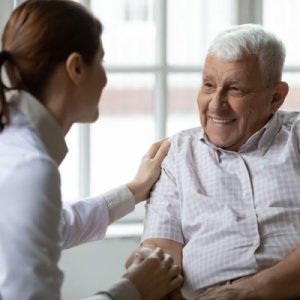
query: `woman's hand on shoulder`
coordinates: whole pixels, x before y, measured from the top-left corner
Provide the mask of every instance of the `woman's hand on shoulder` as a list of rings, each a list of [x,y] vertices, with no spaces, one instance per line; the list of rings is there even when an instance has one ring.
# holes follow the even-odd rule
[[[127,184],[128,187],[134,195],[136,203],[138,203],[148,198],[151,188],[158,178],[159,178],[161,170],[161,164],[168,152],[170,147],[170,144],[166,138],[155,143],[150,147],[148,151],[143,157],[137,172],[134,179]]]

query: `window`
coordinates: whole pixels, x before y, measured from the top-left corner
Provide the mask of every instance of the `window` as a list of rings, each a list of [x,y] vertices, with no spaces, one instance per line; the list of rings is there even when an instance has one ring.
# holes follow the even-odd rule
[[[151,14],[152,10],[148,9],[151,8],[145,1],[135,0],[127,0],[125,3],[124,15],[125,19],[126,20],[130,22],[135,21],[147,21],[147,20],[152,18]]]
[[[75,125],[66,139],[71,152],[61,166],[63,199],[74,200],[81,196],[94,195],[130,180],[138,166],[140,159],[150,145],[155,139],[171,135],[183,129],[199,125],[196,103],[196,99],[201,80],[202,63],[210,40],[220,31],[231,25],[246,23],[261,23],[275,33],[285,42],[287,49],[287,57],[284,78],[290,85],[290,91],[284,109],[299,109],[300,83],[300,41],[297,37],[297,30],[300,26],[300,22],[297,15],[300,5],[298,0],[257,0],[91,0],[76,0],[88,6],[104,24],[103,42],[106,53],[105,62],[108,78],[108,84],[101,99],[99,120],[93,125]],[[144,212],[142,204],[136,212],[125,218],[120,222],[140,222]]]
[[[280,0],[276,1],[276,5],[274,5],[274,1],[268,0],[264,0],[263,5],[263,25],[279,36],[286,46],[286,56],[285,71],[283,75],[283,80],[289,83],[290,90],[282,109],[295,110],[299,110],[300,108],[300,39],[298,38],[300,25],[300,20],[297,13],[300,8],[300,2],[296,0]]]
[[[233,10],[234,4],[232,0],[225,0],[220,4],[220,0],[188,0],[190,5],[186,5],[186,0],[119,0],[115,1],[105,0],[90,0],[89,4],[91,9],[104,25],[103,42],[106,54],[104,59],[108,78],[108,84],[101,98],[99,121],[81,131],[80,126],[75,127],[69,138],[70,149],[78,148],[78,139],[85,139],[84,149],[79,148],[88,155],[88,159],[84,158],[77,149],[62,165],[63,189],[64,194],[71,193],[71,200],[80,189],[74,189],[73,180],[85,180],[88,186],[85,190],[94,195],[130,180],[134,175],[142,156],[154,140],[177,132],[183,129],[199,125],[196,103],[196,98],[201,80],[201,67],[209,40],[220,30],[233,24]],[[128,222],[140,222],[144,212],[143,203],[134,213],[122,220]],[[81,159],[90,166],[84,168],[85,178],[81,177],[81,172],[69,172],[71,165],[79,167]]]

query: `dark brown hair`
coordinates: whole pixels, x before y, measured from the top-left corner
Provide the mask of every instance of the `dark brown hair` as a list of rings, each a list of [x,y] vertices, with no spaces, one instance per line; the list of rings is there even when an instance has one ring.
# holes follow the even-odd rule
[[[34,95],[37,99],[41,95],[51,76],[56,66],[66,60],[71,53],[76,52],[81,55],[86,64],[90,64],[93,60],[99,48],[99,39],[102,32],[102,27],[100,22],[86,9],[82,5],[70,0],[28,0],[15,9],[5,27],[2,38],[2,51],[0,55],[0,70],[4,63],[9,78],[14,89],[23,89]],[[3,116],[0,120],[8,120],[8,116],[4,91],[8,88],[4,85],[0,75],[0,115]]]

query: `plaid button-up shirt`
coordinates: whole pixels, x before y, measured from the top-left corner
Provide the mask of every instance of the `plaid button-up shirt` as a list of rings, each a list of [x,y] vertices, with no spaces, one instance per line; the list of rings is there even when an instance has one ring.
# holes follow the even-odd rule
[[[164,162],[161,176],[152,193],[147,209],[143,239],[154,238],[170,239],[183,244],[183,268],[185,281],[183,289],[184,294],[190,299],[206,288],[226,281],[256,273],[277,263],[283,259],[300,244],[300,113],[280,111],[276,113],[264,127],[253,135],[237,152],[224,150],[213,145],[206,139],[203,130],[199,128],[186,130],[171,138],[172,145],[168,155]]]

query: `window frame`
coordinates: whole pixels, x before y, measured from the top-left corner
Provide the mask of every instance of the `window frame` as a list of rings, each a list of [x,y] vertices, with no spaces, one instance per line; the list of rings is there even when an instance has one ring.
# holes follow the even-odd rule
[[[202,72],[202,66],[176,65],[168,64],[167,57],[167,46],[168,0],[157,0],[156,20],[157,32],[156,51],[157,57],[156,64],[151,66],[145,65],[129,66],[131,65],[109,65],[105,68],[107,73],[121,73],[125,74],[136,73],[150,73],[154,74],[156,79],[155,86],[154,112],[155,126],[155,133],[157,140],[166,136],[168,112],[168,75],[178,73],[185,73],[189,74]],[[78,146],[79,148],[79,197],[82,198],[90,196],[90,168],[91,164],[90,149],[90,124],[80,124],[78,128],[79,132]],[[263,0],[233,0],[234,17],[233,24],[239,24],[250,23],[263,24]],[[136,237],[141,235],[142,231],[142,220],[133,224],[125,218],[122,222],[116,225],[112,225],[108,232],[107,237],[131,236]],[[283,71],[289,73],[300,72],[300,66],[286,66]],[[76,0],[87,7],[90,7],[90,0]],[[21,0],[13,0],[13,6],[15,7],[24,1]]]

